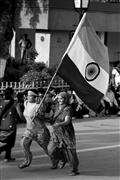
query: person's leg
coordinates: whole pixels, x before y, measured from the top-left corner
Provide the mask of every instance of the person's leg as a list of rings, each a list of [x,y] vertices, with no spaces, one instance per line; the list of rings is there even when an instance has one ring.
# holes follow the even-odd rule
[[[78,172],[79,160],[77,154],[76,149],[68,149],[69,162],[71,167],[72,167],[72,171],[70,175],[77,175],[80,173]]]
[[[8,141],[6,145],[5,152],[5,160],[6,162],[9,161],[14,160],[16,159],[11,157],[12,148],[14,147],[16,138],[16,130],[15,130],[12,135],[8,138]]]
[[[32,158],[32,154],[30,150],[31,142],[32,144],[32,139],[28,137],[23,137],[22,142],[21,140],[21,144],[23,148],[25,158],[26,159],[22,162],[23,163],[18,166],[19,168],[23,168],[27,167],[31,164]]]
[[[59,160],[58,159],[57,157],[56,159],[57,154],[56,147],[57,147],[57,143],[55,142],[51,139],[48,146],[48,153],[52,163],[52,167],[50,168],[55,169],[56,169],[58,165]]]
[[[110,105],[107,101],[103,101],[105,102],[105,115],[109,115],[110,113]]]
[[[48,143],[44,142],[40,142],[42,141],[39,139],[34,140],[39,144],[39,146],[43,148],[43,149],[47,155],[49,154],[48,152],[47,145],[48,147]]]
[[[3,145],[0,147],[0,154],[6,150],[7,148],[7,143]]]
[[[14,147],[16,138],[16,130],[15,130],[10,134],[11,135],[7,137],[6,142],[3,146],[0,147],[0,153],[5,152],[5,157],[4,161],[6,162],[11,161],[16,159],[14,158],[12,158],[11,155],[12,148]]]
[[[50,134],[48,129],[46,127],[43,131],[43,133],[39,132],[38,131],[37,136],[34,140],[38,143],[40,147],[42,147],[46,154],[48,155],[49,154],[48,151],[48,145],[50,141]]]
[[[67,151],[66,147],[64,147],[62,146],[60,151],[60,155],[59,168],[62,169],[68,161],[67,155],[66,151]]]
[[[9,146],[6,146],[6,152],[4,162],[15,161],[15,158],[11,157],[11,152],[12,150],[11,146],[9,149]]]

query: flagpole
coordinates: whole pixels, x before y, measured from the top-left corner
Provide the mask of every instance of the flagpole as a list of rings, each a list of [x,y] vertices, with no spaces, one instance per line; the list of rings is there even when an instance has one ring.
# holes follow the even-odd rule
[[[58,66],[56,71],[53,76],[48,86],[43,98],[42,99],[40,103],[40,106],[38,107],[40,107],[42,103],[43,103],[48,92],[55,77],[56,76],[60,66],[61,66],[62,62],[62,58],[63,59],[62,57],[61,61]],[[83,14],[82,13],[82,4],[83,4],[82,0],[79,1],[81,1],[81,5],[80,10],[81,8],[80,17],[80,24],[79,22],[80,25],[77,27],[78,30],[77,30],[76,31],[76,35],[77,33],[77,32],[79,29],[79,27],[80,26],[81,26],[82,22],[83,20],[84,22],[85,14],[87,13]],[[66,51],[68,50],[69,47],[70,49],[70,47],[73,42],[72,40],[71,42]],[[85,9],[88,9],[89,4],[89,0],[88,1],[87,8]],[[66,53],[64,53],[63,58],[65,54]],[[84,14],[84,19],[83,17]],[[75,35],[75,34],[74,33],[74,35]],[[72,37],[72,39],[73,39],[73,38]]]
[[[44,95],[40,103],[40,105],[38,109],[38,111],[41,105],[44,101],[47,94],[50,88],[55,77],[56,76],[59,69],[62,63],[62,59],[64,58],[65,52],[64,54],[56,70],[56,71],[53,76],[50,82]],[[81,25],[78,26],[74,35],[75,37],[79,29],[79,26],[81,26],[82,22],[83,22],[86,15],[86,13],[85,13],[81,20],[79,24]],[[68,47],[66,51],[68,51],[68,50],[73,42],[71,39],[71,42]],[[72,37],[72,39],[73,39],[73,38]]]
[[[62,60],[64,57],[65,53],[64,52],[63,58],[61,60],[58,66],[56,71],[53,76],[50,82],[44,95],[40,103],[38,110],[39,110],[39,109],[41,105],[44,101],[47,94],[52,84],[55,77],[56,76],[60,66],[61,66],[62,62]],[[73,35],[76,36],[78,29],[79,31],[79,26],[81,26],[83,20],[84,20],[85,16],[85,14],[83,19],[82,9],[83,2],[84,1],[80,0],[81,1],[80,5],[81,3],[81,8],[80,6],[81,12],[79,12],[80,14],[80,23],[78,24],[81,24],[77,27],[76,31],[77,32]],[[74,42],[72,40],[66,51],[70,48],[72,43]],[[89,3],[90,0],[88,0],[87,6],[86,9],[88,9]]]
[[[34,119],[38,113],[39,109],[44,101],[47,94],[52,84],[55,77],[56,76],[60,66],[61,66],[62,62],[62,59],[58,66],[50,82],[48,86],[42,99],[36,112],[34,118],[33,116],[33,121]]]

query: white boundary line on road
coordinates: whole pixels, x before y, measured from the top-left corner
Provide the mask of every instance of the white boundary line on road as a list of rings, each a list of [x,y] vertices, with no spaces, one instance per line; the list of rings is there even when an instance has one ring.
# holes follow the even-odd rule
[[[116,145],[106,146],[104,146],[92,148],[83,149],[79,150],[76,151],[78,152],[86,152],[91,151],[102,150],[107,149],[116,148],[120,147],[120,144]]]
[[[91,135],[95,134],[98,135],[96,134],[101,135],[107,135],[114,134],[118,134],[118,137],[120,135],[120,131],[116,131],[112,132],[76,132],[76,135],[89,135],[87,134]]]
[[[106,146],[104,146],[92,148],[83,149],[77,150],[78,153],[83,152],[95,151],[109,149],[116,148],[120,147],[120,144],[116,145]],[[48,157],[46,154],[41,154],[43,155],[35,155],[33,156],[35,160],[36,159],[39,158]],[[18,160],[22,160],[23,158],[24,157],[20,157],[19,159],[18,157]],[[14,151],[17,152],[22,152],[20,150],[18,151]]]

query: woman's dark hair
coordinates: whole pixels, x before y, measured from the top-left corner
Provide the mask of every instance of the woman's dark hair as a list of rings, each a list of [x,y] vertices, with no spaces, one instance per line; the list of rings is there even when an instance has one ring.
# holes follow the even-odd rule
[[[17,96],[18,100],[22,99],[24,97],[24,93],[22,92],[18,92],[16,98]]]

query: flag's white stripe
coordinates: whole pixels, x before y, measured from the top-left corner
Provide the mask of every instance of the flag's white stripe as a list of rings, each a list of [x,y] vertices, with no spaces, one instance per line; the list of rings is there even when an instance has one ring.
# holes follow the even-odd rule
[[[69,50],[68,55],[73,62],[76,66],[84,78],[85,78],[85,73],[86,65],[91,62],[97,62],[91,58],[87,52],[81,42],[78,36],[77,38],[73,45]],[[109,81],[109,75],[101,66],[100,69],[100,73],[98,77],[93,81],[89,81],[89,82],[87,81],[89,84],[104,94],[105,94],[108,84],[107,82]],[[102,78],[102,82],[101,80]]]

